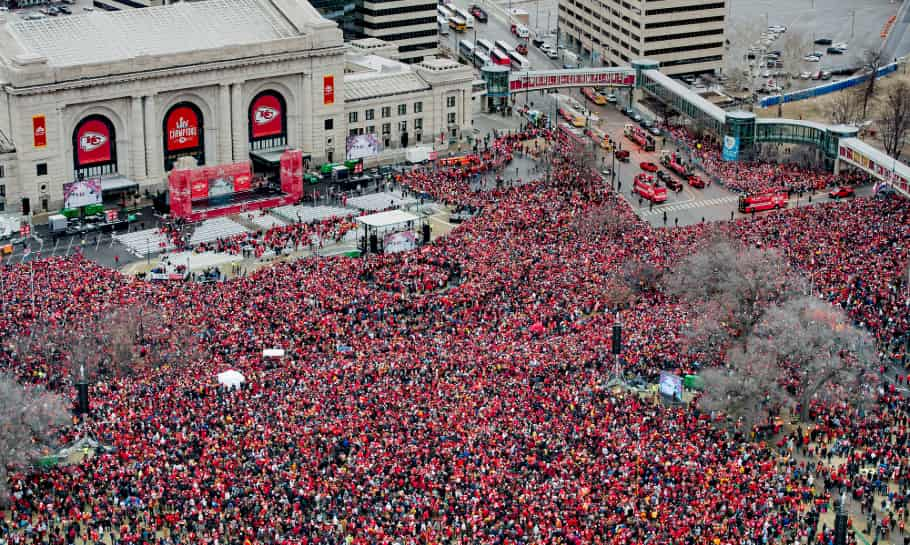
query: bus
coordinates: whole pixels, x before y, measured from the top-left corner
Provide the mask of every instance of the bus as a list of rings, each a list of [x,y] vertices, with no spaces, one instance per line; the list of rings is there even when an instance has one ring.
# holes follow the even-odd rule
[[[495,47],[503,51],[503,52],[508,53],[514,50],[514,47],[509,44],[503,40],[496,40],[494,43]]]
[[[510,60],[511,66],[513,70],[531,70],[531,65],[527,58],[520,54],[514,50],[508,50],[507,54]]]
[[[605,132],[598,128],[592,126],[585,129],[585,134],[597,145],[608,152],[612,151],[612,144]]]
[[[449,19],[449,27],[458,32],[464,32],[466,29],[466,25],[464,19],[458,17],[454,17]]]
[[[563,105],[558,108],[558,114],[565,120],[575,127],[584,127],[586,123],[585,117],[569,106]]]
[[[494,50],[494,46],[491,41],[483,38],[476,40],[476,46],[478,50],[488,54]]]
[[[467,28],[472,29],[474,28],[474,17],[468,11],[456,6],[450,3],[447,7],[452,10],[453,14],[457,17],[461,17],[465,22]]]
[[[507,54],[498,49],[494,49],[490,54],[491,63],[507,67],[511,66],[511,61]]]
[[[586,143],[581,133],[577,129],[570,127],[564,123],[559,123],[558,127],[562,136],[569,142],[580,147],[584,147]]]
[[[490,57],[486,54],[476,49],[475,48],[474,56],[477,62],[477,66],[483,66],[491,63]]]
[[[468,62],[473,63],[475,51],[474,43],[467,40],[459,40],[458,52],[459,56]]]
[[[448,21],[445,17],[438,13],[437,18],[438,27],[440,35],[449,35],[449,30]]]
[[[442,16],[447,22],[451,19],[454,15],[451,10],[447,7],[443,5],[438,5],[437,8],[438,15]]]

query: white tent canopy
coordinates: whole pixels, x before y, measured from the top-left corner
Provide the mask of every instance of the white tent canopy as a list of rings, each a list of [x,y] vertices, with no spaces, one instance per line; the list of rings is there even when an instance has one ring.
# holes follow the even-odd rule
[[[235,370],[228,370],[217,375],[217,379],[218,383],[229,388],[239,388],[246,380],[244,376],[239,372]]]
[[[412,213],[401,210],[392,210],[355,218],[356,222],[362,225],[369,226],[375,228],[381,228],[417,221],[420,217]]]

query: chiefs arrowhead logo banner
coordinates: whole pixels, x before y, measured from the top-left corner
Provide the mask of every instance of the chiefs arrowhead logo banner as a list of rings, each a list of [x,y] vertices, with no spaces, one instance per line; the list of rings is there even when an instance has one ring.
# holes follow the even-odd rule
[[[270,137],[281,135],[285,133],[285,127],[283,102],[279,96],[271,92],[267,92],[257,97],[251,105],[250,118],[251,138],[256,139]]]
[[[47,146],[46,120],[44,115],[36,115],[32,117],[33,125],[33,146],[36,148],[42,148]]]
[[[193,107],[181,105],[171,109],[166,120],[166,151],[170,151],[200,148],[200,136],[202,128],[201,117]]]
[[[113,133],[111,125],[102,118],[98,117],[91,117],[81,122],[76,132],[75,145],[76,162],[80,167],[111,162],[113,158]]]
[[[335,92],[334,85],[334,77],[331,75],[327,76],[324,76],[323,80],[324,94],[324,105],[330,105],[334,104],[334,96]]]

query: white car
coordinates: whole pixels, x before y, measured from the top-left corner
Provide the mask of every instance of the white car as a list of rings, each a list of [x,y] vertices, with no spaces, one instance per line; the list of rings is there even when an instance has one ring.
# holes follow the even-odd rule
[[[837,43],[833,43],[830,47],[841,49],[847,51],[848,49],[848,44],[844,42],[835,42]]]
[[[821,58],[819,56],[813,55],[808,55],[803,57],[803,60],[809,62],[820,62]]]
[[[782,33],[786,32],[787,28],[786,26],[780,25],[773,25],[768,27],[768,31],[778,33]]]
[[[805,80],[807,80],[811,78],[812,74],[808,72],[802,72],[799,74],[799,78]]]

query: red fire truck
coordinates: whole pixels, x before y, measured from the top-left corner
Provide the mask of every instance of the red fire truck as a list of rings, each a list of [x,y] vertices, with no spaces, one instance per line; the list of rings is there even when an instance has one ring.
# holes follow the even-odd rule
[[[654,151],[655,145],[653,137],[640,128],[632,124],[626,124],[625,126],[624,133],[627,138],[641,147],[645,151]]]
[[[743,213],[747,213],[786,208],[788,203],[788,197],[786,192],[768,192],[759,194],[740,196],[738,203],[739,212]]]
[[[690,175],[688,168],[683,163],[680,157],[675,153],[664,152],[661,156],[660,161],[665,167],[673,173],[676,174],[686,180]]]
[[[652,175],[641,173],[635,176],[634,181],[633,192],[638,194],[642,197],[654,203],[661,203],[667,201],[667,188],[659,186],[659,182],[656,181]]]

